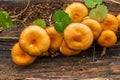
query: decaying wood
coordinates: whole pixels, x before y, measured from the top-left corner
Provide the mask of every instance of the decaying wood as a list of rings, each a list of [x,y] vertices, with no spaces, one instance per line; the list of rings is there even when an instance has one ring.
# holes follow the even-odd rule
[[[99,58],[94,62],[92,62],[92,58],[91,57],[81,58],[80,56],[68,57],[63,56],[59,57],[53,58],[52,59],[47,57],[39,57],[34,64],[31,65],[26,67],[19,67],[12,63],[10,56],[9,51],[5,51],[4,54],[5,55],[0,55],[1,59],[0,57],[1,64],[0,62],[0,79],[4,78],[17,79],[37,78],[46,79],[60,79],[58,78],[67,79],[71,79],[92,78],[100,77],[107,78],[120,78],[120,62],[120,58],[117,58],[113,57],[113,58],[109,56],[110,57],[106,57],[102,59],[99,59]]]
[[[106,78],[120,78],[120,45],[115,45],[115,46],[106,50],[107,55],[106,53],[101,59],[100,54],[102,51],[102,47],[101,47],[97,45],[95,47],[94,58],[94,62],[93,59],[93,47],[87,50],[82,52],[80,55],[76,56],[68,57],[61,55],[53,58],[49,57],[38,57],[36,61],[32,65],[25,67],[21,67],[17,66],[12,62],[11,57],[11,51],[10,53],[12,46],[19,40],[12,39],[8,40],[10,39],[4,40],[6,39],[0,39],[0,80],[8,80],[8,79],[12,80],[17,79],[28,80],[47,79],[61,79],[65,80],[74,79],[86,79],[101,78],[99,79]],[[48,18],[49,18],[54,11],[58,9],[62,9],[64,4],[68,4],[69,2],[76,1],[82,1],[83,3],[83,0],[38,0],[32,0],[32,1],[26,11],[20,17],[19,15],[19,19],[25,20],[27,24],[30,24],[32,20],[38,17],[43,18],[45,19],[47,23],[50,23]],[[11,15],[15,15],[18,14],[21,9],[24,9],[25,5],[21,4],[21,6],[16,4],[14,8],[10,3],[5,3],[5,1],[3,5],[0,5],[0,9],[3,10],[9,10]],[[0,34],[0,36],[12,36],[19,37],[20,32],[25,28],[18,24],[15,24],[13,28],[9,30],[2,31]],[[110,13],[112,13],[116,16],[119,12],[120,14],[120,5],[117,3],[115,3],[110,0],[104,0],[105,5],[107,5]],[[118,39],[118,44],[120,43],[120,34],[119,32],[117,33]],[[44,8],[42,7],[43,5],[44,7]],[[41,13],[45,12],[44,13],[44,14]],[[6,8],[5,6],[6,4]],[[51,8],[50,6],[51,4]]]

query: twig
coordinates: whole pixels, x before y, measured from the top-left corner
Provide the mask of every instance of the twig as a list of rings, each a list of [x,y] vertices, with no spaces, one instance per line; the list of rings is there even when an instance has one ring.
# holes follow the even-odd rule
[[[52,20],[52,16],[54,15],[50,14],[49,19],[49,23],[51,26],[52,22],[51,24]]]
[[[31,14],[33,13],[33,11],[29,13],[28,14],[24,19],[23,22],[26,22]]]
[[[24,7],[24,11],[23,9],[19,14],[11,16],[9,17],[13,18],[17,18],[24,13],[27,9],[30,3],[30,0],[27,0],[27,4],[25,8]]]
[[[20,22],[25,28],[25,25],[23,21],[18,19],[12,19],[13,22]]]
[[[19,38],[18,37],[8,36],[2,36],[1,35],[0,40],[3,39],[7,39],[18,40]]]
[[[120,4],[120,2],[113,0],[109,0],[112,2],[118,4]]]

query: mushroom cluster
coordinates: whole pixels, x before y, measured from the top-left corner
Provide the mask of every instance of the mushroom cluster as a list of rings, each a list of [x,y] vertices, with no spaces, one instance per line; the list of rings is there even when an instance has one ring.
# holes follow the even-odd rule
[[[37,25],[32,25],[28,26],[21,32],[19,40],[13,47],[11,51],[12,59],[14,63],[20,66],[25,66],[31,64],[35,61],[37,55],[38,56],[44,56],[44,53],[50,51],[57,51],[59,50],[63,55],[70,56],[77,55],[81,53],[79,52],[86,50],[91,47],[94,41],[97,41],[99,45],[107,48],[108,47],[114,46],[117,41],[117,39],[116,32],[118,31],[120,20],[120,16],[116,17],[108,12],[107,16],[102,23],[94,19],[89,18],[88,15],[88,8],[83,4],[79,2],[74,2],[70,4],[69,4],[64,11],[69,15],[72,20],[72,22],[65,28],[63,33],[58,33],[55,29],[53,25],[51,27],[51,25],[44,29]]]

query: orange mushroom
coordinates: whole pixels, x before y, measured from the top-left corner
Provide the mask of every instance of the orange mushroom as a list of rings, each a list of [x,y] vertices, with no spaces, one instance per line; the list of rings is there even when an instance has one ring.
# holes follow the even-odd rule
[[[77,55],[82,51],[80,50],[76,50],[70,49],[67,45],[65,41],[63,41],[61,46],[60,47],[60,51],[63,55],[70,56]]]
[[[94,38],[96,41],[102,31],[102,29],[101,25],[98,21],[91,19],[87,18],[89,19],[82,20],[84,21],[80,22],[86,25],[92,30],[94,37]]]
[[[93,34],[90,28],[87,26],[83,24],[79,23],[72,23],[68,25],[64,31],[64,39],[67,44],[69,48],[76,50],[85,50],[89,48],[92,44],[94,39]]]
[[[35,56],[41,56],[43,53],[48,51],[50,44],[50,39],[46,31],[44,31],[46,30],[42,28],[39,26],[35,25],[31,25],[27,27],[21,32],[19,42],[21,49],[26,52],[30,55]]]
[[[32,64],[36,59],[36,57],[34,56],[27,55],[29,54],[25,52],[20,48],[19,43],[16,43],[13,47],[11,51],[11,54],[12,60],[16,65],[21,66],[26,66]]]
[[[118,30],[118,28],[119,24],[117,18],[113,15],[111,14],[107,14],[107,16],[103,22],[102,21],[101,25],[104,31],[105,30],[111,30],[115,32],[119,31]]]
[[[63,34],[58,33],[54,28],[53,26],[49,26],[51,27],[47,27],[46,30],[50,38],[50,50],[59,50],[61,43],[62,45],[63,38]]]
[[[87,7],[83,4],[79,2],[74,2],[70,4],[66,7],[65,12],[68,13],[72,20],[72,22],[81,22],[83,18],[87,16],[88,15],[88,11]]]

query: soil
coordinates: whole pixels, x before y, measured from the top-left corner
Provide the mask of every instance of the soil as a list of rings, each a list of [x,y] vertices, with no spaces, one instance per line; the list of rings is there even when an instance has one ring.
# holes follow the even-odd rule
[[[66,80],[71,79],[71,80],[75,79],[94,78],[100,78],[98,77],[107,78],[120,78],[119,74],[120,74],[120,50],[119,52],[120,46],[118,45],[107,49],[107,54],[101,58],[100,55],[102,51],[102,47],[101,47],[96,44],[95,45],[96,49],[95,50],[95,58],[93,55],[93,50],[92,46],[91,48],[87,50],[82,52],[80,55],[69,57],[64,56],[59,53],[59,56],[52,58],[50,57],[52,56],[46,57],[38,57],[36,61],[32,65],[25,67],[19,67],[17,66],[12,62],[10,53],[12,46],[19,40],[4,40],[0,39],[0,79],[2,80],[8,79],[12,80],[16,79],[29,80],[35,80],[39,78],[44,79],[61,79]],[[79,1],[77,0],[65,0],[67,1],[61,0],[31,0],[31,2],[29,5],[29,6],[25,12],[19,16],[17,18],[24,21],[26,25],[30,25],[34,19],[40,18],[45,19],[46,22],[48,26],[53,23],[51,19],[50,19],[55,10],[65,9],[63,8],[73,1]],[[10,12],[10,15],[13,16],[19,14],[26,6],[27,2],[7,1],[2,1],[4,0],[0,1],[0,10],[4,10]],[[14,23],[13,28],[11,29],[5,30],[0,33],[0,36],[15,36],[19,37],[20,33],[24,28],[20,23]],[[110,13],[117,15],[120,11],[120,5],[118,4],[113,3],[108,0],[104,0],[105,5],[107,5]],[[119,32],[117,33],[118,37],[118,43],[119,45],[120,34]],[[83,2],[83,0],[78,0],[81,1]]]

